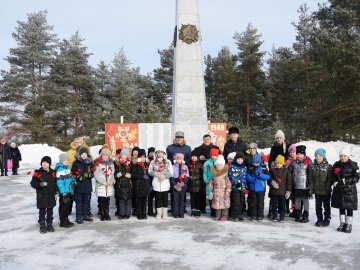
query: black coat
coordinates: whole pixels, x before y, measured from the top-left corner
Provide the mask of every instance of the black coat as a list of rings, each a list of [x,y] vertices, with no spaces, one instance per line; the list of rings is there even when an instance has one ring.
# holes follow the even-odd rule
[[[3,169],[7,169],[7,160],[10,159],[11,159],[11,154],[9,145],[6,142],[4,145],[0,145],[0,167],[3,171]]]
[[[52,208],[56,206],[56,202],[55,195],[57,191],[56,180],[56,175],[55,171],[51,169],[47,172],[42,168],[35,170],[35,171],[31,181],[30,184],[35,190],[36,188],[37,200],[37,208]],[[43,187],[42,188],[40,184],[42,182],[46,182],[47,186]]]
[[[21,154],[18,148],[19,147],[12,148],[11,146],[10,148],[11,158],[13,161],[13,168],[19,168],[19,161],[23,160],[22,159]]]
[[[200,161],[203,163],[210,158],[210,151],[212,148],[217,149],[219,149],[219,147],[211,143],[209,146],[207,146],[203,144],[200,146],[195,148],[194,151],[193,151],[198,158],[203,155],[204,157],[205,155],[205,160]]]
[[[358,201],[356,184],[358,183],[359,179],[359,168],[356,162],[349,160],[344,163],[337,161],[333,166],[333,181],[338,183],[333,189],[331,201],[331,206],[335,208],[357,210]],[[345,184],[340,180],[345,178]],[[335,172],[340,169],[340,173],[335,173]]]
[[[135,196],[138,198],[144,198],[148,197],[150,191],[151,183],[150,177],[148,175],[143,166],[137,165],[139,164],[134,164],[131,170],[131,174],[134,186],[135,192]],[[144,179],[144,175],[148,176],[148,179]],[[148,169],[148,164],[144,164]]]
[[[193,162],[190,163],[189,170],[190,175],[188,183],[188,191],[191,193],[197,193],[202,192],[203,187],[204,183],[203,178],[203,164],[199,161],[194,164]]]
[[[115,162],[115,181],[116,179],[115,186],[115,198],[118,199],[131,199],[133,196],[133,183],[131,178],[126,178],[125,175],[128,171],[130,174],[132,169],[130,164],[130,170],[126,170],[122,163],[119,163]],[[117,177],[117,175],[120,171],[122,175],[123,176]]]
[[[229,153],[234,152],[242,152],[246,155],[247,147],[246,143],[241,140],[239,140],[235,142],[234,141],[228,140],[225,145],[223,155],[225,159],[226,160]]]
[[[276,157],[279,155],[280,155],[284,156],[285,160],[287,160],[289,155],[288,150],[288,149],[290,145],[285,140],[282,145],[279,145],[275,143],[274,144],[271,148],[270,152],[270,156],[268,162],[268,167],[271,168],[271,165],[274,160],[275,162]]]
[[[87,160],[81,160],[77,159],[73,162],[71,170],[72,175],[73,174],[76,181],[75,189],[74,190],[75,194],[84,194],[91,193],[92,191],[93,166],[92,160],[89,156]]]

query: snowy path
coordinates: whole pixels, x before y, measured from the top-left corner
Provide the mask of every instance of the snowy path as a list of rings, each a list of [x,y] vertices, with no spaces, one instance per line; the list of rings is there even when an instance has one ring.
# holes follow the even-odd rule
[[[338,212],[333,208],[331,225],[327,228],[317,228],[313,225],[315,221],[314,200],[310,201],[310,223],[304,225],[289,221],[283,224],[266,221],[255,223],[214,222],[207,216],[196,220],[188,216],[183,220],[174,220],[170,217],[168,221],[157,222],[153,217],[143,222],[133,218],[121,221],[113,217],[114,209],[114,200],[111,201],[113,221],[101,222],[96,216],[94,222],[75,226],[69,229],[60,228],[56,206],[55,211],[55,233],[39,234],[37,211],[35,204],[35,191],[29,186],[30,176],[0,177],[0,269],[38,269],[114,269],[285,269],[360,269],[355,265],[360,265],[360,223],[359,212],[355,212],[353,233],[349,234],[335,232],[338,225]],[[96,196],[92,196],[93,213],[96,208]],[[71,216],[72,222],[75,216]]]

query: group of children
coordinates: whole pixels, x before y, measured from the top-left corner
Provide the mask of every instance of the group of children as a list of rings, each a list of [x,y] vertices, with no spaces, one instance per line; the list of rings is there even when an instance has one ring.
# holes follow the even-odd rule
[[[317,221],[315,225],[321,227],[328,226],[331,218],[330,205],[332,186],[334,186],[332,206],[340,209],[341,224],[338,231],[351,232],[352,211],[357,209],[357,199],[349,204],[349,197],[343,198],[344,192],[354,193],[353,187],[359,179],[359,169],[354,161],[349,163],[350,154],[344,151],[340,152],[340,160],[331,167],[326,160],[326,153],[324,149],[316,150],[314,163],[306,154],[306,147],[291,145],[289,149],[289,157],[286,161],[283,155],[278,155],[268,170],[261,155],[255,152],[248,154],[241,152],[229,153],[227,163],[219,150],[214,148],[210,150],[210,158],[203,164],[193,150],[189,164],[185,164],[183,153],[176,153],[173,163],[167,158],[165,148],[159,147],[150,155],[146,156],[145,150],[139,148],[133,149],[131,155],[128,148],[123,148],[115,158],[111,157],[111,150],[105,147],[100,152],[100,156],[93,160],[87,147],[77,147],[75,160],[70,167],[68,154],[61,154],[55,170],[51,169],[51,158],[46,156],[41,160],[41,168],[35,171],[32,177],[31,186],[37,190],[37,206],[39,210],[40,233],[53,232],[53,209],[56,204],[55,194],[59,194],[59,209],[60,227],[70,227],[74,225],[68,217],[72,209],[74,199],[76,204],[76,223],[81,224],[85,221],[93,221],[90,206],[93,185],[97,196],[100,220],[112,220],[109,213],[110,197],[115,195],[116,215],[120,219],[129,219],[134,212],[138,219],[147,219],[147,204],[151,193],[155,199],[156,219],[168,219],[168,193],[171,192],[171,210],[174,218],[184,218],[186,193],[190,192],[191,206],[191,216],[200,217],[200,196],[205,184],[206,196],[209,201],[214,221],[244,221],[244,212],[247,212],[251,220],[261,221],[264,217],[264,199],[267,186],[269,186],[270,208],[270,216],[273,221],[284,222],[286,213],[285,201],[291,197],[295,205],[294,216],[296,222],[309,223],[309,198],[315,193]],[[349,191],[344,188],[351,184]]]

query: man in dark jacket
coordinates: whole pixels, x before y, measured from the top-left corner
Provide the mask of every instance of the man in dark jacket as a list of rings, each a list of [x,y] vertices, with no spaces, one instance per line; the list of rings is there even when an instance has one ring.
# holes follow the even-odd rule
[[[227,158],[228,154],[232,152],[244,152],[242,153],[246,154],[247,147],[246,143],[242,141],[239,137],[239,129],[236,127],[230,127],[228,131],[230,138],[226,143],[224,147],[223,157]]]
[[[211,142],[211,137],[209,134],[205,134],[203,137],[203,144],[198,147],[197,146],[194,150],[194,152],[201,162],[204,164],[206,160],[208,160],[210,157],[210,151],[212,148],[219,149],[219,147],[215,145]]]

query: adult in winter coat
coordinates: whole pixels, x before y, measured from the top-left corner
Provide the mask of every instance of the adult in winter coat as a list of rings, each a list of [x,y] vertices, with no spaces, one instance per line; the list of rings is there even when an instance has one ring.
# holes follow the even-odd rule
[[[41,168],[35,171],[32,177],[30,184],[32,188],[36,189],[37,199],[37,207],[39,210],[39,215],[40,233],[54,232],[53,223],[53,209],[56,205],[56,200],[55,195],[57,191],[56,182],[56,175],[55,171],[51,169],[51,159],[49,156],[45,156],[40,160]],[[46,224],[44,223],[46,219]]]
[[[202,205],[201,200],[201,195],[203,192],[204,187],[203,189],[204,184],[203,179],[203,165],[201,161],[199,160],[197,155],[195,151],[192,151],[191,156],[191,161],[189,167],[189,173],[190,175],[188,183],[188,191],[190,192],[191,208],[191,216],[196,217],[200,217],[201,215],[201,209]]]
[[[85,221],[93,221],[89,214],[90,210],[90,206],[92,189],[92,178],[94,177],[93,170],[93,160],[90,155],[87,147],[79,147],[77,151],[76,158],[72,165],[71,172],[74,177],[76,181],[76,185],[74,190],[75,194],[76,210],[76,223],[81,224]]]
[[[358,164],[350,159],[350,150],[348,146],[346,146],[341,149],[339,154],[340,160],[336,162],[333,166],[333,176],[334,186],[331,201],[331,206],[339,209],[340,219],[340,225],[337,230],[347,233],[351,233],[352,227],[353,211],[357,209],[358,206],[357,189],[356,185],[359,181],[359,168]]]
[[[76,159],[77,148],[80,147],[84,147],[88,148],[89,157],[91,157],[90,153],[90,149],[88,145],[86,143],[82,137],[78,137],[74,139],[73,142],[70,143],[70,148],[67,152],[67,154],[69,158],[69,167],[72,168],[72,165],[73,163]]]
[[[155,153],[155,159],[150,163],[149,168],[149,175],[153,176],[152,187],[155,192],[155,202],[157,214],[155,219],[167,219],[168,201],[168,193],[170,189],[170,178],[173,177],[173,168],[170,160],[166,159],[166,151],[164,147],[157,147]]]
[[[151,185],[151,181],[148,174],[149,165],[146,161],[146,154],[145,149],[138,149],[138,158],[136,163],[132,167],[131,173],[134,185],[135,192],[134,193],[136,197],[137,201],[137,219],[141,220],[143,219],[147,219],[146,211],[147,205],[147,201],[149,194]]]
[[[115,170],[114,165],[114,161],[111,157],[111,150],[108,148],[103,148],[100,153],[100,157],[94,161],[94,168],[95,188],[95,192],[98,197],[98,204],[100,216],[100,220],[103,221],[107,220],[111,220],[109,213],[110,198],[114,193],[114,186],[115,182],[114,175]]]
[[[129,149],[124,147],[121,151],[119,156],[115,159],[115,181],[116,179],[115,188],[115,194],[117,210],[118,218],[121,219],[129,219],[131,214],[132,207],[133,189],[133,182],[131,177],[132,163],[131,164]]]
[[[332,188],[332,166],[327,162],[325,149],[320,148],[315,151],[315,159],[313,165],[309,167],[309,171],[308,175],[310,190],[310,194],[315,193],[315,198],[317,221],[314,226],[320,227],[324,227],[329,225],[331,217],[331,209],[330,204]],[[323,207],[324,209],[324,216],[323,213]]]
[[[178,153],[182,153],[184,156],[185,163],[187,166],[190,162],[191,149],[190,146],[186,145],[186,142],[184,136],[185,136],[183,131],[177,131],[175,134],[175,138],[172,145],[167,146],[166,151],[167,158],[169,159],[172,164],[175,159],[175,155]]]
[[[16,143],[12,142],[10,145],[10,150],[11,158],[13,162],[12,173],[14,175],[18,175],[19,162],[22,160],[21,154],[19,149],[16,145]]]
[[[8,170],[7,162],[11,159],[11,154],[9,145],[7,144],[5,139],[3,137],[0,141],[0,160],[1,176],[7,176]]]
[[[55,165],[56,177],[57,179],[56,184],[60,195],[59,202],[60,203],[59,207],[59,211],[60,227],[64,227],[66,228],[70,227],[75,224],[71,222],[68,217],[72,206],[73,197],[75,184],[76,183],[75,179],[71,175],[71,171],[69,167],[69,159],[66,153],[59,154],[59,162]]]
[[[224,151],[223,153],[224,157],[227,157],[229,153],[234,152],[242,152],[246,155],[247,147],[246,143],[242,141],[239,137],[239,133],[240,133],[239,129],[236,127],[230,127],[228,131],[230,139],[225,143],[224,147]]]
[[[269,160],[268,161],[268,167],[271,168],[271,165],[278,155],[281,155],[285,157],[285,160],[288,159],[288,154],[289,156],[288,149],[290,145],[290,144],[287,143],[285,139],[285,135],[283,131],[282,130],[278,130],[275,135],[275,141],[272,147],[271,147]]]
[[[289,170],[285,166],[285,159],[282,155],[278,155],[274,162],[270,171],[270,175],[271,179],[268,182],[269,187],[270,185],[269,195],[271,199],[271,204],[272,202],[271,209],[272,213],[271,214],[273,222],[278,220],[278,213],[280,214],[279,221],[284,223],[285,211],[285,200],[289,198],[291,193],[292,187],[292,181],[291,176]]]
[[[185,163],[184,159],[184,155],[181,153],[177,153],[175,156],[175,162],[173,166],[173,177],[170,179],[172,196],[173,200],[173,206],[172,213],[174,218],[184,218],[184,211],[185,207],[184,203],[186,194],[188,178],[189,178],[189,172],[188,167]]]

